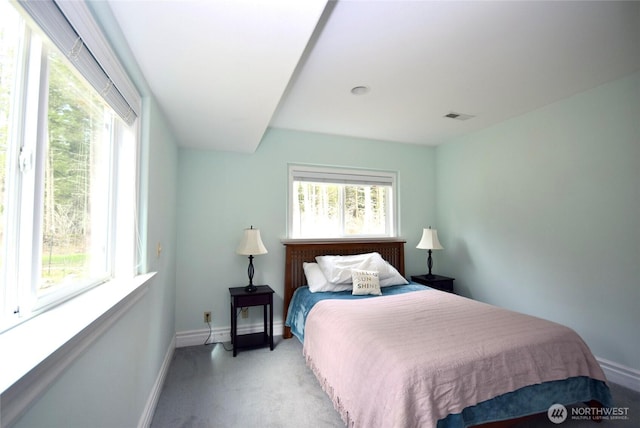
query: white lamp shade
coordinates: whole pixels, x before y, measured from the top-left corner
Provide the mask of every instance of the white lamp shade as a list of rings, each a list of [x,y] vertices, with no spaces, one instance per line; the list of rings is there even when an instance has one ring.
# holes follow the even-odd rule
[[[439,250],[443,248],[438,239],[437,230],[429,228],[424,228],[422,237],[416,248],[420,249],[424,249]]]
[[[236,248],[236,253],[240,255],[255,255],[266,254],[267,250],[264,245],[261,239],[259,229],[248,228],[250,229],[244,229],[243,237],[237,249]]]

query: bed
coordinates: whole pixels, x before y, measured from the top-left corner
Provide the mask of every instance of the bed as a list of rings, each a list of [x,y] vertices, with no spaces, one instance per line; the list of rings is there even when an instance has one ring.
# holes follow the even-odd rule
[[[590,407],[611,407],[611,397],[604,374],[586,345],[573,330],[555,323],[510,311],[416,284],[382,287],[382,296],[351,296],[351,291],[309,293],[303,267],[305,263],[314,262],[317,256],[377,253],[404,277],[404,240],[364,241],[286,242],[285,285],[284,302],[285,338],[297,337],[302,343],[306,361],[348,427],[431,427],[507,426],[528,416],[545,412],[554,404],[588,403]]]

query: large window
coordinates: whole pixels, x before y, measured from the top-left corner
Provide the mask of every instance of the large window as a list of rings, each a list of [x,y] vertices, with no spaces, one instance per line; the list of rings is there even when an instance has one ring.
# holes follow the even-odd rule
[[[289,238],[328,238],[391,237],[396,235],[395,173],[386,172],[303,166],[289,166]]]
[[[124,117],[116,112],[105,93],[98,93],[95,82],[90,83],[68,57],[77,61],[95,60],[78,38],[74,44],[85,49],[85,59],[76,51],[62,52],[19,6],[0,0],[0,299],[0,330],[91,287],[108,281],[121,274],[133,276],[136,264],[136,195],[137,159],[137,121],[130,111]],[[52,1],[58,22],[68,23]]]

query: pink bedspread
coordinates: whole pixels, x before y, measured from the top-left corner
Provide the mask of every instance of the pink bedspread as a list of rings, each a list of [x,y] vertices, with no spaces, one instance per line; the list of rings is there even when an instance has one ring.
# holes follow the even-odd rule
[[[573,330],[555,323],[495,307],[458,296],[436,291],[420,291],[406,294],[359,300],[327,300],[317,303],[308,316],[305,329],[304,352],[307,361],[347,425],[351,427],[430,427],[449,414],[458,413],[464,408],[531,384],[582,376],[605,380],[604,374],[585,343]]]

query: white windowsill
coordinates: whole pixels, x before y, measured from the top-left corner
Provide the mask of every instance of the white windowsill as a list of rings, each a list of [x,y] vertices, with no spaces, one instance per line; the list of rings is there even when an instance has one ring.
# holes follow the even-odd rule
[[[0,334],[0,394],[2,394],[64,346],[75,339],[79,345],[82,339],[98,332],[107,325],[111,325],[123,312],[118,308],[127,307],[146,292],[148,282],[156,273],[150,273],[135,277],[126,283],[115,281],[105,283]],[[69,361],[68,354],[77,354],[70,349],[60,358]],[[7,404],[3,395],[3,407]]]

